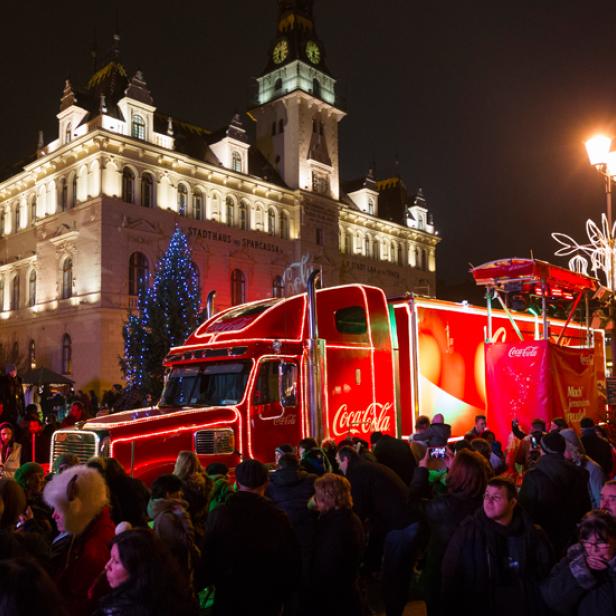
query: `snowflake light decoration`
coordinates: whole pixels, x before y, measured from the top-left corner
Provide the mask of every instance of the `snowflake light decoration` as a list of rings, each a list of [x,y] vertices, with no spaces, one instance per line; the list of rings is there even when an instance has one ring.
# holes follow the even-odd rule
[[[589,243],[585,244],[580,244],[570,236],[562,233],[551,233],[552,237],[561,247],[555,252],[556,256],[563,257],[574,255],[569,261],[569,268],[574,271],[585,274],[590,270],[595,277],[599,278],[604,277],[606,286],[612,291],[616,290],[616,273],[614,265],[616,261],[616,252],[615,239],[616,221],[610,229],[606,215],[602,213],[601,222],[601,228],[592,220],[587,220],[586,227]]]

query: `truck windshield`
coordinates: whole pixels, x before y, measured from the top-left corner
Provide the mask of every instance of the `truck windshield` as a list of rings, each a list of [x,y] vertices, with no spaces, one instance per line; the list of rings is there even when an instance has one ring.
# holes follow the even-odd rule
[[[174,367],[170,373],[164,388],[159,406],[220,406],[231,405],[239,403],[243,397],[249,374],[251,364],[247,362],[222,362],[216,363]]]

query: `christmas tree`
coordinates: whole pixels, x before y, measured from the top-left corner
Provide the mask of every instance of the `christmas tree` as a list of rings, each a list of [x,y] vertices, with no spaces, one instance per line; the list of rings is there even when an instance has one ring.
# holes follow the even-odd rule
[[[162,389],[164,372],[162,363],[170,348],[181,344],[196,327],[198,323],[201,295],[200,282],[197,268],[192,259],[192,255],[186,235],[176,226],[166,252],[157,264],[153,282],[148,286],[147,281],[140,285],[137,314],[130,314],[123,328],[124,346],[124,356],[120,361],[129,389],[136,389],[158,396]]]

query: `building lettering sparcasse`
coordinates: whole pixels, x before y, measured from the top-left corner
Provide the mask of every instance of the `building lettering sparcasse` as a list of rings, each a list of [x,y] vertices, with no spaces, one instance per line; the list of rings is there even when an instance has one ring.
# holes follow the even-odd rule
[[[439,242],[423,194],[409,195],[399,176],[379,180],[372,175],[345,183],[340,181],[338,125],[345,115],[314,21],[312,0],[279,0],[279,15],[265,70],[257,79],[257,92],[244,119],[237,113],[227,126],[215,132],[159,113],[141,71],[130,76],[121,61],[117,34],[107,60],[80,89],[67,80],[61,97],[57,139],[47,143],[40,137],[36,156],[0,180],[0,341],[5,358],[11,351],[58,372],[71,375],[78,387],[100,389],[122,380],[118,359],[123,353],[122,326],[130,309],[135,310],[139,285],[147,283],[177,224],[189,235],[204,295],[215,288],[218,309],[241,302],[302,292],[311,269],[321,268],[325,285],[358,281],[382,287],[389,295],[412,291],[432,296],[435,291],[436,247]],[[254,143],[248,137],[249,123],[254,123]]]

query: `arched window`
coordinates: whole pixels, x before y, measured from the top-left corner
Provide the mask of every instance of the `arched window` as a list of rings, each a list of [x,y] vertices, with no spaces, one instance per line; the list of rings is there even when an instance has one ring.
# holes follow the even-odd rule
[[[132,116],[131,131],[131,136],[138,139],[145,140],[146,136],[146,125],[144,119],[139,115],[136,114]]]
[[[33,195],[30,202],[30,220],[33,225],[36,221],[37,217],[37,202],[36,195]],[[4,227],[2,224],[2,229],[3,231]]]
[[[368,212],[370,215],[374,215],[375,213],[375,204],[374,200],[370,198],[369,200],[368,198]]]
[[[258,206],[255,211],[255,229],[259,231],[263,230],[263,213],[262,208]]]
[[[268,211],[268,228],[267,230],[270,235],[275,235],[276,231],[276,214],[274,209],[270,208]]]
[[[186,214],[188,202],[188,192],[187,188],[185,184],[178,184],[177,198],[178,212],[181,216],[185,216]]]
[[[242,158],[240,153],[236,151],[235,150],[232,154],[232,170],[236,172],[242,172]]]
[[[65,211],[68,206],[68,186],[66,178],[63,177],[61,181],[61,186],[60,207],[61,211]],[[33,219],[35,219],[35,215]]]
[[[153,179],[151,174],[147,173],[143,173],[141,177],[141,206],[149,208],[153,207]]]
[[[351,255],[354,253],[354,238],[352,232],[349,231],[346,235],[346,243],[345,241],[346,254]]]
[[[274,85],[274,89],[277,91],[281,89],[282,89],[283,82],[282,78],[277,78]]]
[[[32,338],[29,343],[28,350],[28,360],[30,368],[32,369],[36,368],[36,347],[35,342]]]
[[[149,279],[149,262],[146,256],[140,252],[136,252],[131,254],[129,261],[129,295],[133,296],[137,296],[141,290],[147,286]]]
[[[133,203],[134,199],[134,180],[135,178],[133,172],[129,168],[125,167],[122,174],[122,200],[127,203]]]
[[[65,333],[62,338],[62,365],[61,370],[62,374],[68,375],[72,374],[72,343],[71,338],[69,334]]]
[[[276,276],[273,281],[272,297],[277,298],[284,298],[284,284],[282,276]]]
[[[200,191],[196,190],[193,194],[193,206],[192,210],[193,218],[197,220],[203,220],[203,195]]]
[[[15,206],[15,213],[14,230],[15,232],[19,231],[20,227],[21,210],[21,206],[19,201],[18,201]]]
[[[3,207],[0,212],[0,236],[4,236],[5,235],[6,215],[6,211]]]
[[[37,277],[36,272],[33,268],[30,273],[29,279],[28,290],[28,305],[31,307],[36,304],[36,285]]]
[[[389,259],[393,262],[395,262],[397,254],[397,250],[395,242],[391,242],[390,248]]]
[[[0,311],[4,311],[5,309],[5,285],[4,278],[0,278]]]
[[[312,92],[315,97],[320,97],[321,95],[321,85],[317,78],[313,78],[313,85]]]
[[[231,304],[236,305],[244,303],[246,300],[246,280],[245,275],[240,269],[233,269],[231,276]]]
[[[248,224],[247,213],[248,209],[247,208],[246,202],[242,201],[239,206],[239,225],[240,229],[245,230],[248,228]]]
[[[72,139],[72,127],[71,123],[66,124],[65,133],[65,143],[70,143]]]
[[[401,244],[398,244],[397,249],[397,263],[400,265],[404,264],[403,263],[403,249]]]
[[[219,204],[219,195],[214,192],[211,197],[211,219],[214,221],[219,221],[220,217]]]
[[[227,195],[226,202],[226,223],[230,226],[234,226],[235,222],[235,204],[233,198]]]
[[[280,234],[283,239],[290,239],[290,221],[289,216],[286,212],[282,212],[280,219]]]
[[[77,204],[77,175],[73,174],[72,180],[71,199],[71,207],[74,208]]]
[[[68,257],[63,261],[62,276],[62,299],[67,299],[72,297],[73,291],[73,265],[72,258]]]
[[[20,279],[18,274],[15,274],[12,280],[11,291],[11,310],[16,310],[19,308],[20,300]]]

